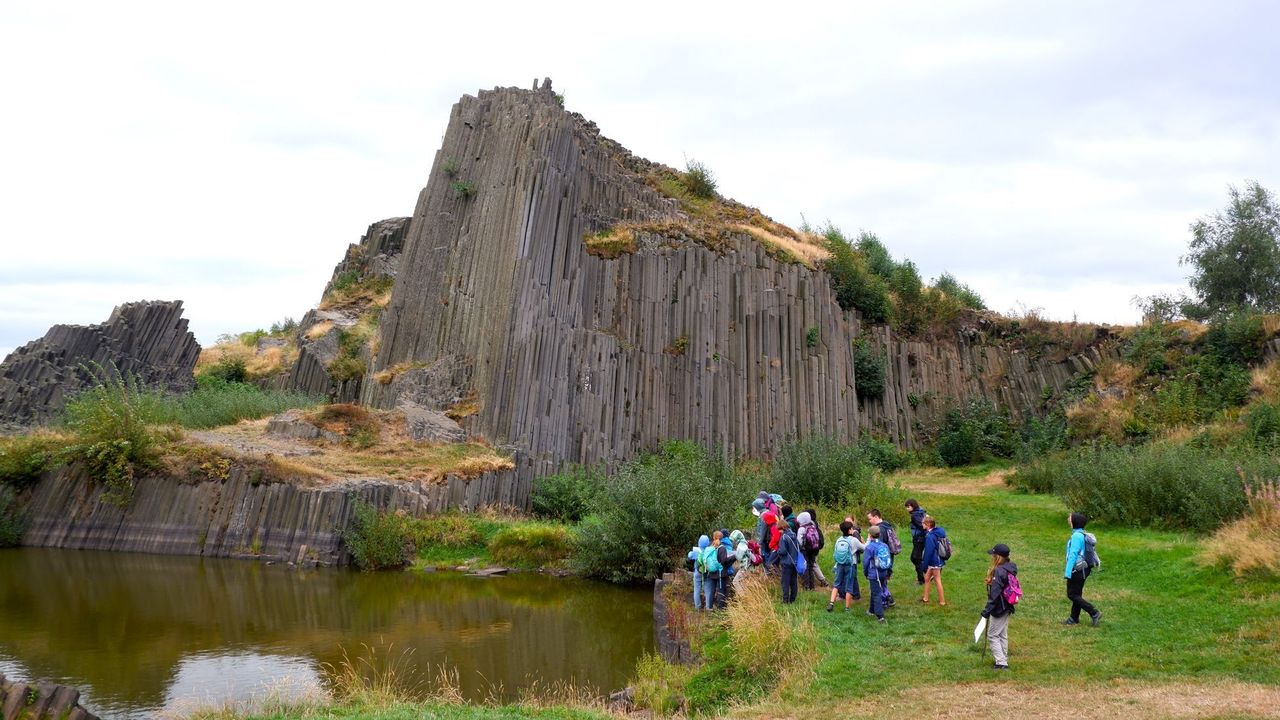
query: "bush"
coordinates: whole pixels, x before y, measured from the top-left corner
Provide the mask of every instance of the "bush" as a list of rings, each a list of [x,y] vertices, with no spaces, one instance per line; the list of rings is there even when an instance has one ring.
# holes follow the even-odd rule
[[[248,372],[245,357],[226,355],[214,363],[201,370],[197,377],[198,382],[207,380],[228,383],[242,383],[246,381]]]
[[[0,548],[7,547],[13,547],[19,545],[25,528],[25,520],[24,515],[18,506],[14,490],[8,486],[0,485]]]
[[[856,309],[868,323],[883,323],[888,320],[890,309],[887,281],[870,270],[864,257],[856,252],[839,230],[829,226],[824,233],[824,245],[830,255],[823,263],[823,267],[830,275],[838,304],[845,309]]]
[[[539,568],[549,566],[568,558],[572,549],[572,536],[566,527],[554,525],[530,525],[515,525],[499,532],[488,542],[488,550],[491,558],[498,563],[516,567]]]
[[[1248,365],[1258,362],[1262,357],[1266,338],[1261,315],[1246,311],[1236,311],[1214,319],[1204,337],[1204,342],[1212,354],[1225,361],[1239,365]]]
[[[686,170],[680,177],[680,183],[689,194],[704,200],[713,198],[716,194],[717,184],[714,174],[708,166],[695,160],[688,160],[686,164]]]
[[[405,537],[420,551],[429,547],[443,547],[457,549],[484,546],[484,537],[470,517],[455,513],[446,513],[429,517],[403,520],[403,529]]]
[[[998,409],[987,399],[973,399],[963,408],[952,408],[946,414],[936,436],[935,447],[942,461],[952,467],[983,461],[996,457],[1012,458],[1019,445],[1015,429],[1007,413]]]
[[[157,395],[144,390],[135,378],[113,377],[104,369],[99,367],[94,370],[105,378],[101,383],[74,396],[64,408],[64,423],[75,435],[75,441],[68,449],[69,457],[83,461],[90,477],[106,486],[102,499],[125,506],[131,498],[135,475],[138,471],[154,467],[158,459],[155,435],[150,426],[155,422]]]
[[[207,374],[197,379],[197,389],[184,395],[155,395],[152,400],[153,408],[151,413],[153,422],[190,428],[204,429],[237,423],[242,420],[259,418],[277,414],[289,409],[311,407],[321,400],[297,392],[278,390],[264,390],[249,384],[229,381]]]
[[[1246,489],[1240,473],[1260,477],[1275,477],[1280,470],[1277,460],[1268,456],[1196,446],[1159,443],[1135,447],[1084,447],[1055,458],[1047,459],[1025,475],[1020,468],[1015,483],[1029,489],[1051,487],[1072,508],[1100,521],[1124,525],[1187,529],[1198,531],[1212,530],[1240,516],[1246,508]]]
[[[885,439],[867,436],[859,439],[857,443],[857,447],[863,459],[871,465],[887,473],[906,467],[909,462],[909,456],[890,441]]]
[[[1252,446],[1259,448],[1273,448],[1280,444],[1280,404],[1274,403],[1256,403],[1247,409],[1242,417],[1246,428],[1245,437]]]
[[[0,436],[0,483],[20,489],[36,483],[44,471],[62,463],[60,451],[66,442],[50,435],[38,434],[31,434],[6,438]]]
[[[580,521],[587,513],[590,502],[597,489],[608,480],[602,469],[591,467],[573,466],[559,473],[536,479],[531,497],[532,510],[537,516],[573,523]]]
[[[934,282],[934,288],[957,300],[964,307],[975,310],[987,310],[985,303],[979,294],[967,285],[960,283],[951,273],[943,272]]]
[[[411,548],[406,548],[404,525],[402,519],[393,514],[379,512],[367,503],[361,502],[355,506],[354,517],[351,525],[343,534],[343,541],[356,567],[366,570],[376,570],[403,567],[409,563],[412,556]]]
[[[598,490],[589,504],[590,514],[583,522],[574,544],[573,561],[582,574],[618,583],[647,583],[672,568],[697,536],[713,528],[731,525],[758,490],[756,480],[693,442],[673,441],[664,444],[658,453],[632,460]]]
[[[815,435],[791,441],[782,446],[773,464],[770,485],[771,491],[780,494],[795,506],[797,503],[834,505],[845,503],[861,505],[880,494],[884,487],[884,481],[876,474],[874,466],[868,462],[863,450],[856,444],[844,444],[830,436]]]
[[[855,391],[859,399],[865,400],[872,399],[879,399],[884,395],[887,371],[885,355],[875,350],[862,338],[854,341],[854,354],[853,358],[855,385]]]

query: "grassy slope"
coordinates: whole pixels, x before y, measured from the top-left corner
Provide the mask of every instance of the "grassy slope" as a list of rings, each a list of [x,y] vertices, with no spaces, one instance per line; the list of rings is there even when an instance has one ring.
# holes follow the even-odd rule
[[[919,604],[919,590],[908,566],[896,573],[892,586],[899,603],[885,626],[877,626],[857,605],[852,613],[825,613],[826,593],[804,593],[792,612],[809,617],[819,635],[816,670],[811,684],[782,693],[785,703],[820,697],[823,703],[867,698],[881,691],[986,681],[1024,685],[1069,687],[1114,680],[1205,683],[1235,681],[1280,685],[1280,584],[1236,581],[1225,572],[1201,566],[1196,559],[1198,539],[1188,534],[1096,526],[1104,568],[1090,579],[1085,593],[1105,615],[1100,628],[1061,626],[1069,610],[1062,573],[1067,529],[1065,507],[1055,498],[1014,493],[964,473],[901,477],[904,487],[930,487],[917,497],[953,538],[956,555],[943,572],[949,607]],[[1011,673],[995,676],[971,636],[985,597],[986,549],[998,541],[1010,544],[1025,594],[1010,627]],[[822,558],[823,569],[831,567],[830,543]],[[829,510],[823,521],[837,517]]]

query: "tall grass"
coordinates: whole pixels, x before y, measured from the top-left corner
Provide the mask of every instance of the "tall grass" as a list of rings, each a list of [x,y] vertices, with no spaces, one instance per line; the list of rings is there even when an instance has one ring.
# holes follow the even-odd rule
[[[394,514],[379,512],[369,504],[361,502],[356,505],[352,525],[343,533],[343,543],[351,555],[354,564],[364,570],[374,570],[403,567],[408,564],[412,554],[411,546],[407,546],[402,518]]]
[[[522,525],[507,528],[496,534],[488,543],[488,552],[494,561],[508,566],[540,568],[555,564],[568,558],[572,550],[572,536],[567,528],[557,525]]]
[[[1218,531],[1211,542],[1205,545],[1204,555],[1211,563],[1229,568],[1238,576],[1253,574],[1276,577],[1280,577],[1280,481],[1258,482],[1249,490],[1246,515]]]
[[[310,407],[320,403],[321,399],[296,392],[280,390],[264,390],[249,384],[225,381],[211,376],[202,377],[196,389],[184,395],[149,393],[144,400],[150,405],[149,414],[153,422],[197,429],[206,429],[277,414],[289,409]]]
[[[65,425],[75,436],[75,441],[66,451],[67,457],[83,462],[90,476],[107,486],[102,498],[124,506],[131,499],[135,475],[138,471],[155,467],[158,462],[157,437],[151,426],[155,423],[154,404],[148,399],[153,396],[134,378],[122,376],[100,367],[93,368],[101,379],[99,384],[84,391],[70,400],[64,410]]]

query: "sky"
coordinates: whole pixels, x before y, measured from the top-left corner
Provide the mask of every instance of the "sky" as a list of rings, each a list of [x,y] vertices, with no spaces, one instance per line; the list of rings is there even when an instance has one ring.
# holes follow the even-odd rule
[[[344,249],[378,219],[411,214],[454,103],[463,94],[550,77],[568,104],[637,155],[678,167],[693,158],[714,169],[721,192],[788,224],[831,222],[849,232],[874,231],[898,258],[911,258],[927,279],[949,270],[1001,312],[1039,311],[1055,319],[1121,323],[1136,321],[1133,296],[1183,290],[1189,268],[1179,266],[1193,221],[1226,205],[1228,185],[1254,180],[1280,190],[1280,44],[1274,41],[1280,6],[1266,2],[1028,2],[1024,0],[909,3],[449,3],[220,2],[215,4],[7,0],[0,10],[0,244],[0,357],[59,323],[102,323],[116,304],[141,299],[181,299],[199,342],[300,316],[315,303]]]

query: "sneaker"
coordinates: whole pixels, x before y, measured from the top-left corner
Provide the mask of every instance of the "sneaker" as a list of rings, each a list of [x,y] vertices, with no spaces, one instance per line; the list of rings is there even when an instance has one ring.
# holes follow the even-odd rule
[[[883,617],[878,617],[878,623],[882,624],[886,623],[886,619]]]
[[[995,664],[993,667],[994,670],[999,671],[1005,671],[1009,670],[1009,665]]]
[[[1067,625],[1067,626],[1079,624],[1079,621],[1071,618],[1067,618],[1066,620],[1062,621],[1061,625]]]
[[[833,602],[829,602],[826,609],[827,612],[833,612],[834,608],[834,604]]]
[[[1100,624],[1102,615],[1100,611],[1094,614],[1091,618],[1091,626],[1096,627]]]
[[[864,614],[875,617],[875,613],[874,613],[869,610],[864,612],[866,613]]]

